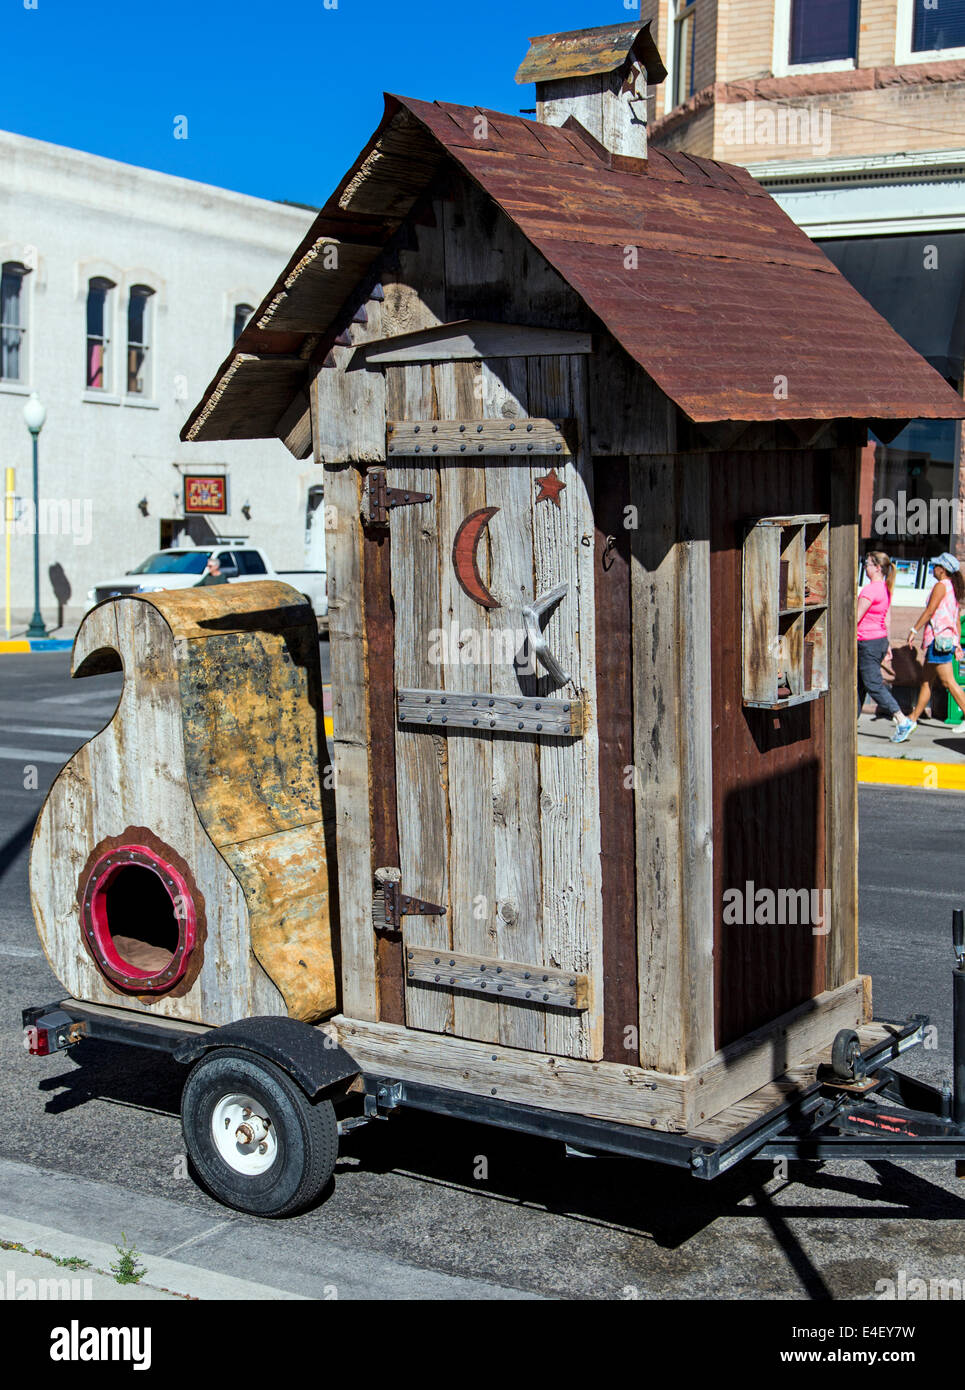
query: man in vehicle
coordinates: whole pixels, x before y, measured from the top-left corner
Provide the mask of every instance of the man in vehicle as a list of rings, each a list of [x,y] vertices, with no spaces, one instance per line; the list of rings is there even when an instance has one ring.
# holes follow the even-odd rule
[[[217,554],[212,554],[207,561],[204,574],[194,587],[218,584],[224,584],[228,582],[226,576],[221,572],[219,560]]]

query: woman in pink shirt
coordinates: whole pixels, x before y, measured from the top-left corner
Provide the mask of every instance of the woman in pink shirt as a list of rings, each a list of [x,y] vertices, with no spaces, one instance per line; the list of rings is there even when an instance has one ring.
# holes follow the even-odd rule
[[[950,697],[965,711],[965,692],[955,678],[953,661],[962,659],[961,636],[961,613],[965,600],[965,588],[958,559],[946,551],[931,563],[935,580],[926,608],[909,631],[909,645],[922,629],[922,645],[926,663],[926,678],[922,683],[908,733],[913,731],[931,697],[930,667],[934,668]]]
[[[890,647],[888,622],[896,571],[894,563],[884,551],[868,553],[865,561],[866,583],[860,590],[857,607],[858,697],[858,712],[860,716],[866,694],[870,694],[878,706],[887,710],[896,725],[893,741],[902,741],[912,731],[913,725],[903,714],[891,691],[883,680],[881,665]]]

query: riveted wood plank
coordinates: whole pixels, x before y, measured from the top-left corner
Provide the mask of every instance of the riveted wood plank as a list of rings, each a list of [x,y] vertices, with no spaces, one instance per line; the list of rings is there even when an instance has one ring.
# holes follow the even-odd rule
[[[575,421],[520,418],[516,420],[449,419],[412,421],[389,420],[387,424],[386,457],[426,455],[508,456],[545,455],[569,456],[572,452],[571,441],[575,432]]]
[[[451,989],[477,992],[498,1003],[513,999],[528,1002],[535,1008],[550,1006],[581,1011],[588,1007],[589,982],[587,977],[538,965],[497,958],[435,951],[424,948],[406,947],[404,965],[407,982],[420,981]]]
[[[583,732],[584,714],[582,701],[556,698],[516,695],[498,696],[485,691],[417,690],[400,689],[397,693],[399,722],[412,728],[438,732],[453,729],[473,729],[480,733],[525,733],[529,735],[579,737]]]

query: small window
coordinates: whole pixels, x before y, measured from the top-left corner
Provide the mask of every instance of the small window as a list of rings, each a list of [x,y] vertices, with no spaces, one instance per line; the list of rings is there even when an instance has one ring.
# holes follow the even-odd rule
[[[821,698],[828,691],[829,518],[826,514],[760,518],[748,528],[743,545],[742,614],[743,704],[750,707],[777,709]]]
[[[235,552],[240,572],[246,575],[263,575],[267,573],[266,567],[261,557],[257,552],[249,550]]]
[[[154,291],[147,286],[137,285],[130,290],[128,309],[128,349],[127,394],[149,396],[149,371],[148,356],[150,344],[150,301]]]
[[[914,18],[912,48],[913,52],[935,51],[954,48],[965,47],[965,0],[942,0],[937,4],[932,0],[914,0]]]
[[[108,390],[110,383],[110,321],[111,293],[114,288],[113,282],[97,276],[89,281],[87,301],[87,337],[86,382],[88,390]]]
[[[674,105],[680,105],[695,93],[695,21],[696,5],[695,0],[677,0],[677,12],[675,17],[674,46]]]
[[[238,574],[238,566],[236,560],[236,553],[223,551],[218,554],[218,562],[223,572],[227,573]]]
[[[789,61],[792,66],[856,59],[859,0],[791,0],[790,46]]]
[[[236,304],[234,311],[233,340],[236,341],[246,326],[254,311],[253,306],[246,304]]]
[[[25,341],[26,325],[25,300],[25,279],[28,269],[22,264],[10,262],[3,264],[0,279],[0,380],[14,382],[24,382],[26,374]]]

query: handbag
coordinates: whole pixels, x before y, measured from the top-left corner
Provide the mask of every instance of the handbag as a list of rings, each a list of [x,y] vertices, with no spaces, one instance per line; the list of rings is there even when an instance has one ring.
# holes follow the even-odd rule
[[[933,647],[936,654],[947,655],[952,653],[956,650],[957,644],[955,635],[951,631],[935,635],[933,641]]]

